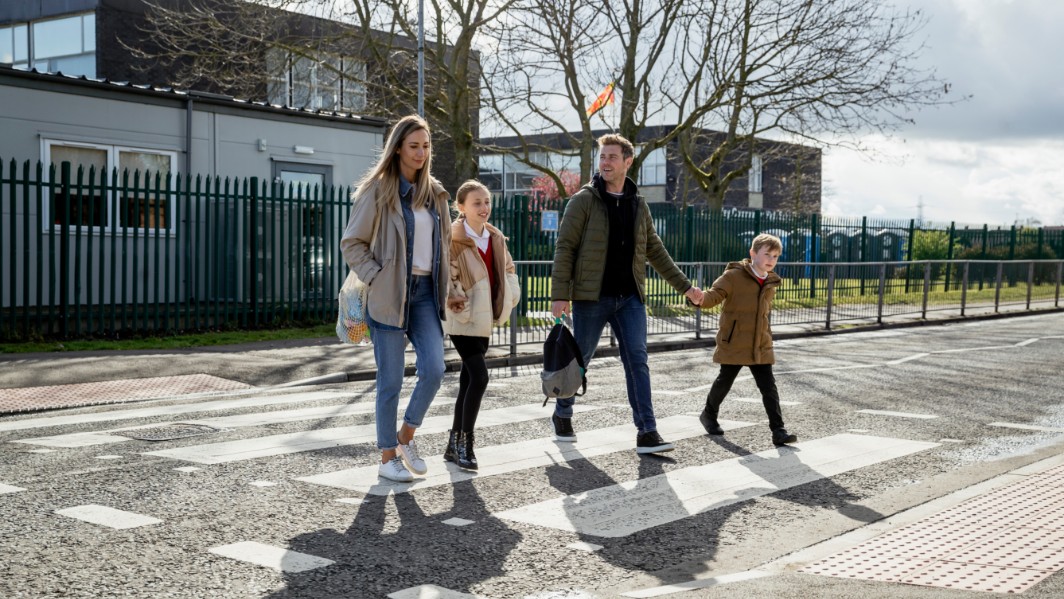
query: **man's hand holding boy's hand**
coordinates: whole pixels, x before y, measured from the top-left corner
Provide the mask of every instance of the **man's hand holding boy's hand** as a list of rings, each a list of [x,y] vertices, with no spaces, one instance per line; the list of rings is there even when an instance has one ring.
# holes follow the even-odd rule
[[[695,286],[690,287],[685,294],[685,296],[690,302],[692,304],[696,306],[700,306],[704,299],[704,292],[699,288]]]

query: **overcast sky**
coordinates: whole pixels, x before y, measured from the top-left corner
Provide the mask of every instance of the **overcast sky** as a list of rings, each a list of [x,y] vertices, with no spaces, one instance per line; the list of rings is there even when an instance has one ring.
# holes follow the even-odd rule
[[[888,154],[892,159],[872,161],[848,150],[825,151],[823,210],[824,214],[916,219],[921,202],[924,219],[936,222],[1008,224],[1035,219],[1046,225],[1064,225],[1064,29],[1064,3],[1059,0],[911,0],[910,5],[926,10],[931,20],[924,32],[928,46],[922,59],[936,70],[939,77],[951,83],[955,96],[973,95],[966,103],[915,113],[916,125],[903,127],[892,140],[868,138],[873,145]]]

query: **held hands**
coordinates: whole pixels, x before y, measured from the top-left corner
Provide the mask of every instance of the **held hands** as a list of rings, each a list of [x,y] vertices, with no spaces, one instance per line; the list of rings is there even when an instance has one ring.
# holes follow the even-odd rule
[[[703,303],[704,297],[704,292],[698,287],[693,286],[685,292],[685,296],[690,303],[695,306],[699,306]]]
[[[566,300],[554,300],[552,303],[552,314],[554,318],[558,318],[562,316],[562,314],[570,314],[570,302]]]
[[[457,296],[451,296],[447,297],[447,305],[449,310],[456,313],[459,313],[463,311],[465,307],[466,299],[465,297]]]

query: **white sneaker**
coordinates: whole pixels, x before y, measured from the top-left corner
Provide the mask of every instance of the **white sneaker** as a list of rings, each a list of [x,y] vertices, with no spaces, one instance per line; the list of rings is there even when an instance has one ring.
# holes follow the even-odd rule
[[[416,447],[415,442],[412,438],[408,444],[399,443],[397,447],[397,451],[408,469],[415,474],[420,476],[427,474],[427,466],[425,462],[419,455]]]
[[[398,482],[412,482],[414,478],[412,474],[406,468],[403,464],[402,460],[398,455],[387,462],[383,463],[379,466],[378,475],[383,478]]]

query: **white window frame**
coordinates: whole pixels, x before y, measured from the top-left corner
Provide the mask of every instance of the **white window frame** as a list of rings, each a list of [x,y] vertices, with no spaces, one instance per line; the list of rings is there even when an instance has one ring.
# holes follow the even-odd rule
[[[138,230],[138,235],[153,235],[173,236],[178,233],[176,213],[177,209],[175,187],[178,156],[177,151],[121,145],[67,140],[59,138],[42,138],[41,146],[44,180],[51,183],[49,178],[52,161],[52,147],[57,146],[93,149],[105,151],[107,156],[106,173],[109,188],[104,196],[104,203],[107,209],[108,218],[103,228],[103,233],[120,234],[125,230]],[[121,226],[119,199],[112,189],[121,185],[122,172],[118,170],[118,159],[120,152],[134,152],[167,156],[171,166],[168,177],[170,193],[168,200],[167,227],[159,228],[134,226],[126,227]],[[64,225],[53,223],[51,208],[52,198],[47,196],[47,201],[42,204],[42,229],[46,232],[50,230],[61,231]],[[71,171],[72,185],[76,184],[76,166]],[[61,176],[60,166],[56,164],[56,177]],[[111,181],[111,174],[117,171],[117,181]],[[160,180],[162,189],[166,188],[166,180]],[[100,231],[99,226],[91,226],[93,231]],[[79,225],[65,225],[75,230]],[[154,182],[154,173],[149,180]]]

